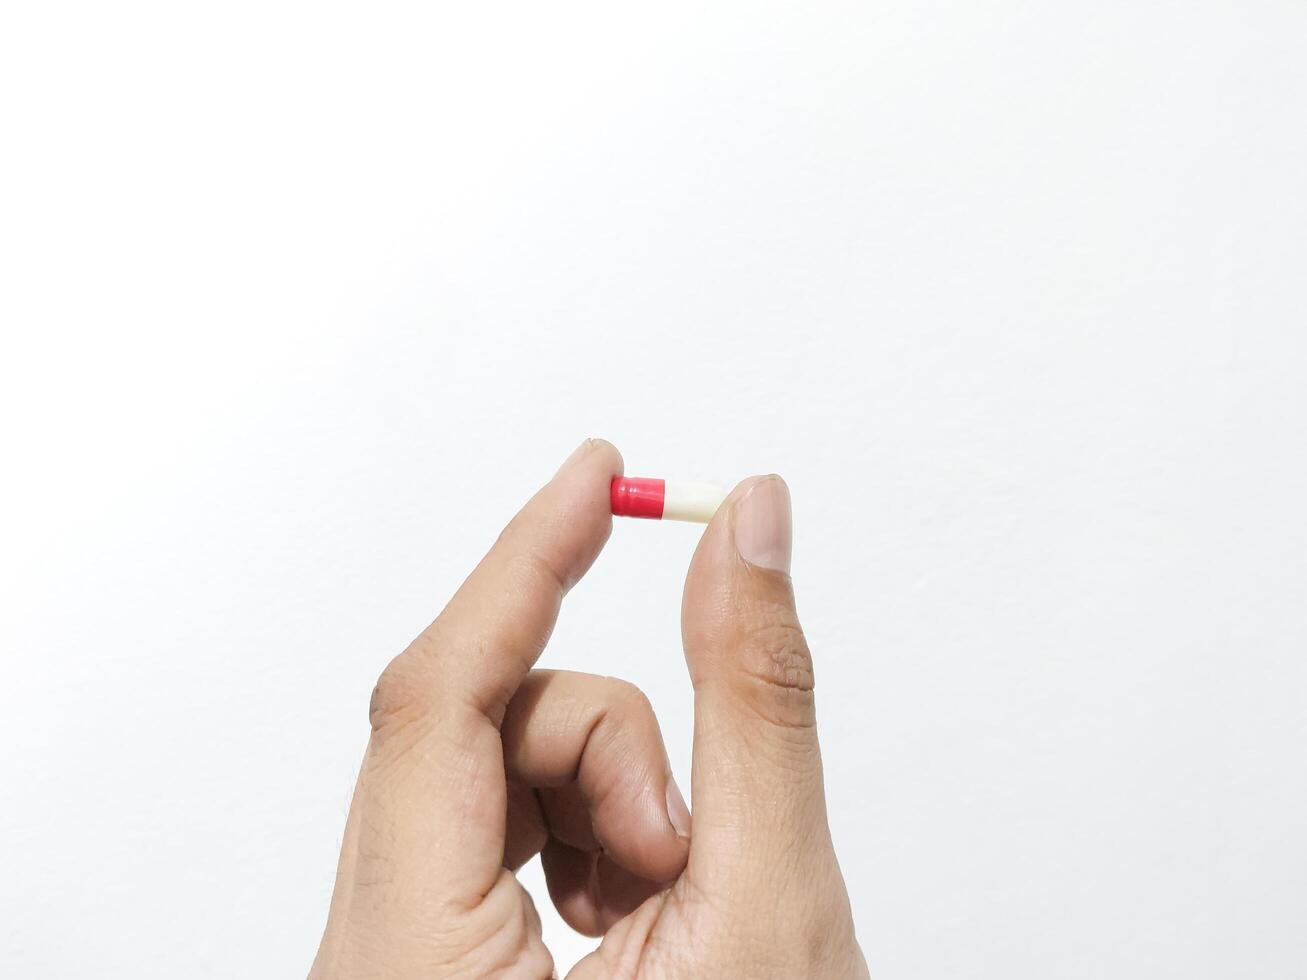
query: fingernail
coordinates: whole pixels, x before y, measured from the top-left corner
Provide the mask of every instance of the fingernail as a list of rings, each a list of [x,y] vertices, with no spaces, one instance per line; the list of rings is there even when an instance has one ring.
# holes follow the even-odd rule
[[[686,839],[690,838],[691,820],[691,814],[682,794],[673,777],[669,773],[666,792],[668,817],[675,831],[679,837]]]
[[[556,472],[555,476],[567,469],[574,463],[588,453],[592,446],[594,440],[587,438],[569,455]]]
[[[792,546],[791,505],[788,487],[779,476],[769,476],[758,481],[735,506],[734,536],[738,552],[743,559],[751,564],[788,574],[790,570]]]

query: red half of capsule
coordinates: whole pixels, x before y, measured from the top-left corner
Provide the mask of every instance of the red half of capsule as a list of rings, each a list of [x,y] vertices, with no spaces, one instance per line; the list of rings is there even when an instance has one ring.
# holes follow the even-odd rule
[[[661,519],[664,511],[665,495],[665,481],[661,479],[626,477],[613,477],[610,487],[611,512],[615,516]]]

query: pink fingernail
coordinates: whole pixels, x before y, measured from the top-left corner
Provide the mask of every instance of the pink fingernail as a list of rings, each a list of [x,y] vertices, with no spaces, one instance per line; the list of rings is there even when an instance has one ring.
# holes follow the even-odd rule
[[[791,560],[792,540],[790,495],[785,482],[776,475],[760,479],[735,505],[734,535],[738,554],[750,564],[789,574]]]
[[[691,822],[691,813],[674,778],[669,773],[666,792],[668,817],[675,831],[679,837],[686,839],[690,838]]]

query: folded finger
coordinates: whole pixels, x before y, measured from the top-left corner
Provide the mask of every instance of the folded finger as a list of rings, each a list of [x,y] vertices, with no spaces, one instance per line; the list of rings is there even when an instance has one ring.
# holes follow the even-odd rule
[[[683,869],[688,852],[689,814],[672,777],[658,723],[648,700],[634,685],[612,678],[573,672],[535,670],[528,675],[509,704],[502,728],[505,768],[511,778],[538,789],[551,834],[574,848],[601,851],[633,875],[655,882],[670,882]]]

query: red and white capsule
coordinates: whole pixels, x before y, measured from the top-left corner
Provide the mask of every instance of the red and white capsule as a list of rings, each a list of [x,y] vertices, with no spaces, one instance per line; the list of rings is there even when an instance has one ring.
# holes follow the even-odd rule
[[[611,512],[616,516],[708,523],[726,496],[728,491],[714,484],[633,477],[613,477],[610,488]]]

